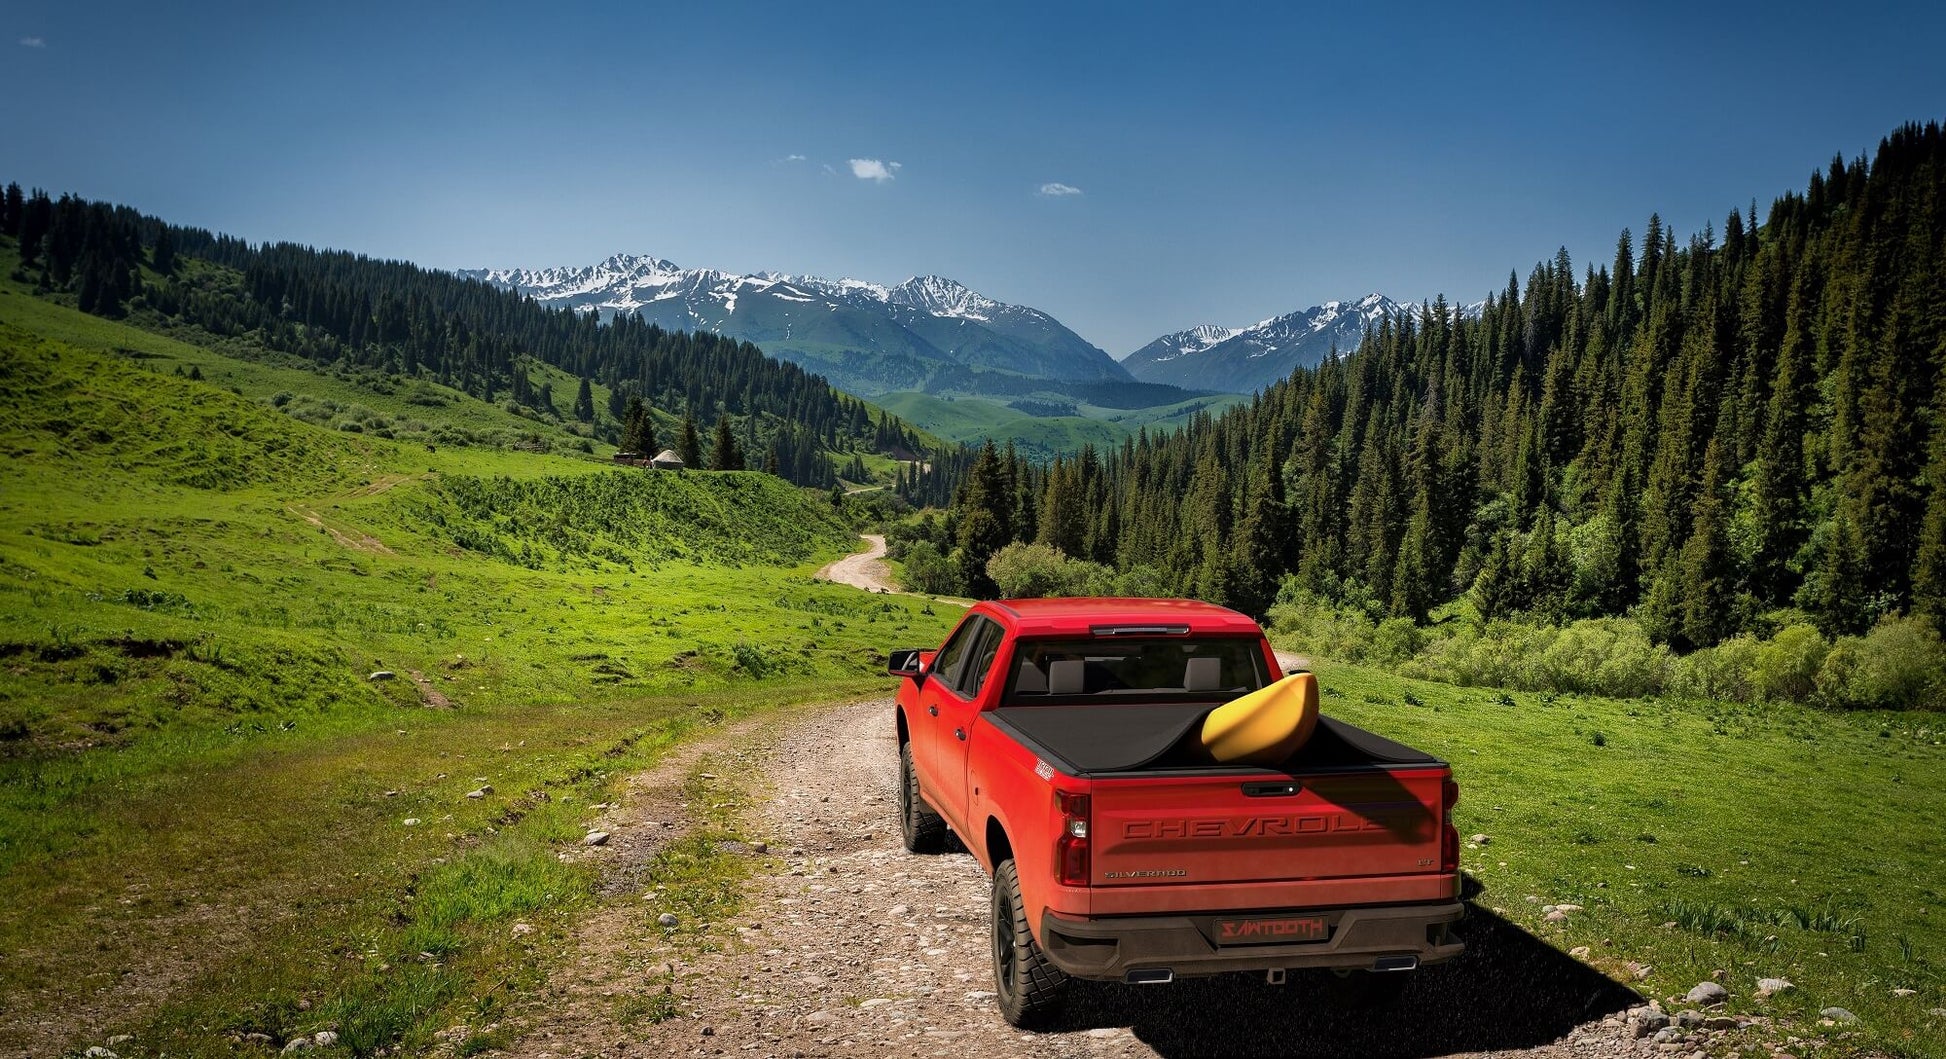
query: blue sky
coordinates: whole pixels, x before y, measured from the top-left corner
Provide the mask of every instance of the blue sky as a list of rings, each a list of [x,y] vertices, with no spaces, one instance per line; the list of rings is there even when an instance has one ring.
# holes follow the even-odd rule
[[[1207,322],[1236,325],[1366,291],[1473,301],[1565,245],[1578,263],[1609,260],[1617,233],[1658,211],[1683,234],[1803,183],[1836,152],[1855,157],[1902,121],[1946,118],[1946,5],[1449,5],[887,5],[702,3],[621,5],[240,4],[113,5],[8,1],[0,10],[0,179],[128,203],[171,220],[257,239],[288,239],[449,268],[589,264],[615,251],[651,253],[690,267],[801,272],[890,282],[926,272],[952,276],[994,297],[1043,308],[1118,357],[1161,333]]]

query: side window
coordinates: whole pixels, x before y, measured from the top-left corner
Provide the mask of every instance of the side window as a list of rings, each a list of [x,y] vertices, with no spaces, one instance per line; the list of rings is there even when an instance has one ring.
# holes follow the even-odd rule
[[[997,623],[986,621],[985,630],[969,660],[968,666],[960,682],[963,694],[969,699],[979,695],[995,665],[997,653],[1004,633]]]
[[[973,643],[990,623],[982,618],[976,617],[963,623],[937,655],[932,670],[933,675],[950,688],[957,688],[960,671]]]

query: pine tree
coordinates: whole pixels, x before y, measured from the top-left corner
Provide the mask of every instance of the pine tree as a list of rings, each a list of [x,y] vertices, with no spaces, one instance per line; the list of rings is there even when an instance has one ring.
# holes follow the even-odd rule
[[[1497,534],[1492,541],[1481,568],[1470,589],[1469,598],[1480,621],[1489,622],[1511,615],[1519,601],[1518,572],[1515,568],[1508,534]]]
[[[593,423],[595,412],[591,383],[587,377],[583,376],[580,380],[574,405],[573,414],[578,421],[585,423]]]
[[[1249,508],[1236,533],[1237,547],[1227,588],[1231,606],[1261,620],[1275,601],[1283,568],[1289,513],[1275,485],[1278,476],[1266,466],[1260,466],[1254,478]]]
[[[959,526],[956,552],[961,578],[969,593],[979,598],[991,598],[999,591],[986,570],[987,560],[1012,540],[1010,531],[997,512],[1011,499],[1001,459],[990,439],[981,449],[962,487],[955,509]]]
[[[647,420],[647,411],[644,403],[640,397],[632,395],[628,397],[623,417],[623,427],[619,448],[621,452],[653,457],[653,452],[648,450],[648,445],[653,443],[643,441]]]
[[[1566,616],[1573,583],[1573,568],[1559,536],[1552,511],[1542,508],[1522,550],[1519,575],[1521,609],[1544,621],[1557,622]]]
[[[686,468],[698,468],[702,467],[702,457],[697,429],[693,416],[685,414],[682,424],[677,453]]]
[[[1797,605],[1812,613],[1814,623],[1828,638],[1863,633],[1873,617],[1868,586],[1863,579],[1867,563],[1858,533],[1848,517],[1841,512],[1827,527],[1819,546],[1816,570],[1796,596]]]
[[[1678,589],[1681,600],[1678,643],[1689,648],[1712,646],[1736,630],[1739,624],[1734,603],[1734,572],[1729,551],[1724,497],[1724,474],[1719,444],[1712,440],[1706,452],[1704,477],[1695,503],[1693,529],[1682,550],[1678,566]]]
[[[152,267],[159,275],[170,276],[174,274],[176,266],[176,247],[174,238],[168,225],[164,225],[159,228],[151,256]]]
[[[743,469],[743,460],[732,433],[727,416],[718,418],[714,433],[712,451],[710,459],[710,469],[718,471],[734,471]]]

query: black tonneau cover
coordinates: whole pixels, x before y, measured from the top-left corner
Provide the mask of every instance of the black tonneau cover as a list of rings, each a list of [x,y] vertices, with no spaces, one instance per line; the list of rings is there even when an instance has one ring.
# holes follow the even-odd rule
[[[1205,704],[1054,706],[999,707],[985,715],[990,722],[1065,771],[1078,775],[1172,768],[1210,768],[1207,762],[1175,752],[1216,706]],[[1334,718],[1320,717],[1318,726],[1308,743],[1280,767],[1290,773],[1337,767],[1438,764],[1432,756]]]

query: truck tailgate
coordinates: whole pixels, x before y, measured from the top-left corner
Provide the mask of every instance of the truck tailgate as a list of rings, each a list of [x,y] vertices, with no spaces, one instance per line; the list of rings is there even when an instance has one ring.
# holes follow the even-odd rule
[[[1091,787],[1092,885],[1098,887],[1214,884],[1439,874],[1441,856],[1444,766],[1389,767],[1375,766],[1291,775],[1232,771],[1095,778]]]

